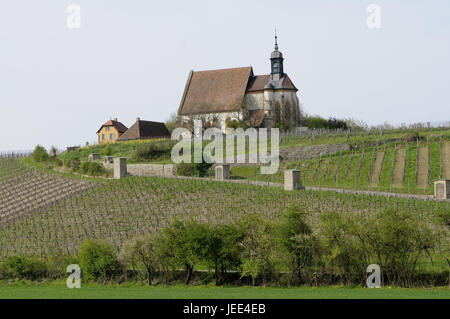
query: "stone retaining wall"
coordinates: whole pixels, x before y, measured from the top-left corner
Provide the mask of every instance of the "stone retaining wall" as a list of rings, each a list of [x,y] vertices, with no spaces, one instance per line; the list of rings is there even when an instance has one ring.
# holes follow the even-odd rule
[[[176,165],[172,164],[127,164],[127,171],[128,175],[135,176],[165,176],[169,177],[172,176],[176,176]],[[103,163],[104,167],[108,169],[113,169],[113,165],[108,163]]]

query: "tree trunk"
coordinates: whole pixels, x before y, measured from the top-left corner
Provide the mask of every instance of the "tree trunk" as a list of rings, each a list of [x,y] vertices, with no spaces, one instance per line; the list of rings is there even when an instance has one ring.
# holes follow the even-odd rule
[[[185,284],[188,285],[191,279],[194,266],[188,265],[186,265],[187,272],[187,276]]]
[[[152,273],[150,269],[147,269],[148,281],[148,285],[151,286],[152,281],[152,277],[151,275]]]
[[[215,274],[216,280],[215,285],[218,286],[219,284],[219,279],[218,268],[218,264],[219,263],[215,262]]]

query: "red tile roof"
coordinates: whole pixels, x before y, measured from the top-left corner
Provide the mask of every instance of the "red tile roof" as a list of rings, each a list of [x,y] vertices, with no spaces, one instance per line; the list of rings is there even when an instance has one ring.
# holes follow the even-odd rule
[[[188,82],[186,94],[181,104],[180,111],[181,115],[187,115],[204,113],[225,112],[237,111],[241,108],[249,79],[253,74],[252,67],[242,67],[240,68],[235,68],[216,70],[193,72]]]
[[[98,134],[102,128],[106,126],[112,126],[116,128],[119,133],[123,133],[127,131],[128,129],[127,127],[120,122],[112,120],[109,120],[101,126],[97,132]]]
[[[265,86],[269,83],[270,74],[265,74],[267,75],[260,75],[252,77],[249,81],[247,88],[247,92],[250,92],[263,91]],[[297,92],[297,89],[292,82],[287,74],[284,74],[284,77],[282,85],[282,89],[291,90],[296,90]]]

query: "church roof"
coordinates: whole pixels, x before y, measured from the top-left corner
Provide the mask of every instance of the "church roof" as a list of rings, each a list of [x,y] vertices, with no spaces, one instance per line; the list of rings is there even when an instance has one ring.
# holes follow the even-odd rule
[[[222,112],[232,112],[240,110],[243,102],[244,95],[248,92],[254,92],[263,91],[269,83],[270,78],[270,74],[254,76],[252,67],[242,67],[236,68],[191,72],[187,81],[184,93],[179,108],[178,114],[187,115]],[[298,91],[287,74],[283,74],[281,85],[275,89],[293,90]]]
[[[192,72],[186,85],[185,93],[181,102],[180,107],[179,114],[187,115],[203,113],[226,112],[231,112],[240,110],[249,80],[253,74],[252,67],[241,67],[239,68],[234,68],[215,70]]]
[[[248,83],[247,92],[252,92],[263,91],[268,83],[270,78],[270,74],[266,74],[268,75],[260,75],[252,77]],[[282,85],[279,89],[293,90],[298,91],[298,90],[292,82],[287,74],[284,74],[282,79],[283,79]]]
[[[159,122],[147,121],[137,119],[137,121],[123,134],[117,139],[121,141],[128,140],[144,139],[157,138],[170,137],[171,135],[164,123]]]

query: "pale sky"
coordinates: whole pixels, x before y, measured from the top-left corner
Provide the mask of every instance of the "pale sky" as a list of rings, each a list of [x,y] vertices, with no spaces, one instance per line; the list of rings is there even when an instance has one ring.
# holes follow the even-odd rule
[[[37,144],[62,148],[96,140],[96,131],[105,121],[116,117],[129,128],[137,118],[162,122],[178,108],[189,71],[253,65],[255,74],[270,73],[269,57],[273,47],[274,28],[278,31],[279,47],[285,58],[285,70],[299,90],[298,96],[307,113],[341,118],[354,117],[373,125],[388,121],[393,124],[450,120],[450,1],[418,1],[410,0],[369,1],[347,0],[291,1],[239,0],[216,1],[74,0],[0,0],[0,118],[2,130],[0,150],[29,150]],[[81,7],[81,29],[69,29],[66,24],[67,17],[66,8],[71,2]],[[381,9],[381,29],[368,29],[366,7],[372,3],[378,4]]]

